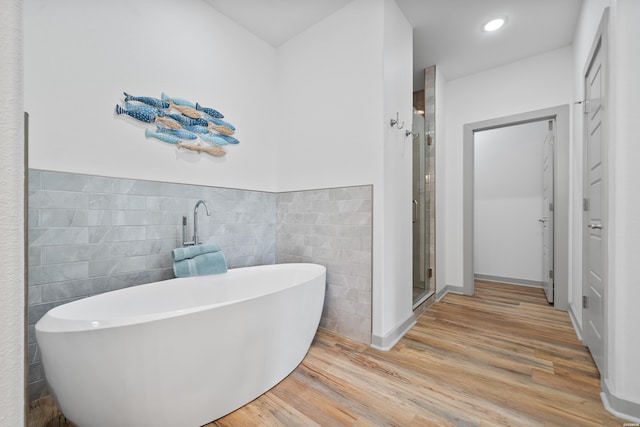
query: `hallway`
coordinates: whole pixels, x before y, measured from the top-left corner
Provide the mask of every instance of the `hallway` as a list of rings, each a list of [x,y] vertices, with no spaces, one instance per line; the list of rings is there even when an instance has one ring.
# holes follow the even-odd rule
[[[321,330],[303,363],[288,377],[273,389],[248,405],[208,426],[284,426],[335,425],[456,426],[501,425],[621,426],[625,421],[613,417],[604,409],[600,400],[599,376],[589,354],[576,337],[567,313],[554,310],[546,301],[542,289],[477,281],[475,297],[449,294],[421,315],[416,326],[389,352],[382,352]]]

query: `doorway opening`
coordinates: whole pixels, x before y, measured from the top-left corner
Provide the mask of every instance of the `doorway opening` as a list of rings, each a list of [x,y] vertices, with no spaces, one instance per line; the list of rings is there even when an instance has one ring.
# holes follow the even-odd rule
[[[553,164],[553,187],[552,218],[555,230],[553,234],[553,253],[554,303],[555,308],[567,311],[568,305],[569,235],[569,104],[545,109],[468,124],[464,126],[463,161],[463,293],[469,295],[474,294],[475,252],[475,187],[474,183],[475,169],[475,136],[479,132],[511,126],[542,121],[554,121],[556,126],[555,130]]]
[[[474,198],[475,213],[474,260],[474,279],[543,288],[549,302],[553,302],[553,151],[555,136],[555,120],[541,120],[475,132],[474,140]]]

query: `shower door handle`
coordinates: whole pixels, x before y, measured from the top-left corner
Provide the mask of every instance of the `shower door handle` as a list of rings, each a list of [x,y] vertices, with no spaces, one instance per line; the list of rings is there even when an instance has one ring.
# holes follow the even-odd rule
[[[413,208],[413,212],[412,223],[416,223],[418,215],[418,201],[414,199],[412,202]]]

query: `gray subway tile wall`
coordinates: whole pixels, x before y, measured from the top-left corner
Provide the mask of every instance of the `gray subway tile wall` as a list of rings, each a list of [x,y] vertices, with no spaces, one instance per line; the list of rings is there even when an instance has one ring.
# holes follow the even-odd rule
[[[230,268],[288,262],[315,262],[327,266],[327,289],[323,314],[320,326],[361,342],[371,343],[371,284],[372,186],[350,187],[275,194],[264,192],[55,172],[30,169],[29,173],[28,240],[28,366],[29,400],[33,401],[47,394],[39,353],[35,340],[35,323],[50,309],[70,301],[113,290],[173,278],[171,250],[182,245],[182,215],[188,218],[188,241],[193,231],[193,209],[197,200],[204,199],[212,212],[210,217],[200,208],[198,215],[200,241],[218,243],[224,252]]]
[[[312,262],[327,266],[327,286],[323,313],[320,326],[352,339],[367,343],[371,343],[372,237],[372,186],[349,187],[281,193],[277,197],[277,240],[276,261],[280,263],[293,262]]]
[[[29,170],[28,230],[29,253],[28,327],[29,397],[31,401],[47,394],[34,333],[34,324],[51,308],[76,299],[126,287],[173,278],[171,250],[182,245],[182,215],[188,218],[188,241],[192,235],[193,209],[198,198],[206,201],[213,215],[208,217],[202,208],[198,211],[199,235],[203,242],[214,242],[222,247],[230,268],[275,263],[275,249],[276,195],[272,193],[105,177],[37,170]]]

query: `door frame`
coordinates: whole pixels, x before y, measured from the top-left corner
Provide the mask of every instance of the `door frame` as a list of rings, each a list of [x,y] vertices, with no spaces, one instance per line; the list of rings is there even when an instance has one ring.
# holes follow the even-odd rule
[[[474,291],[474,158],[475,154],[474,141],[475,132],[540,121],[556,119],[556,135],[554,155],[554,254],[553,258],[554,270],[554,294],[555,298],[554,305],[556,309],[566,311],[568,307],[569,234],[569,168],[570,108],[568,104],[467,124],[463,128],[463,288],[462,293],[466,295],[473,295]]]
[[[548,132],[543,143],[543,174],[542,197],[543,201],[542,212],[542,275],[542,286],[548,302],[555,303],[555,282],[554,277],[555,267],[553,262],[554,248],[553,238],[555,234],[554,213],[553,205],[554,201],[553,196],[555,171],[554,173],[555,147],[556,134],[557,126],[554,119],[547,122]],[[549,170],[548,165],[550,162],[550,190],[547,182]],[[551,198],[545,198],[548,190],[551,194]],[[543,221],[546,216],[548,221]]]

